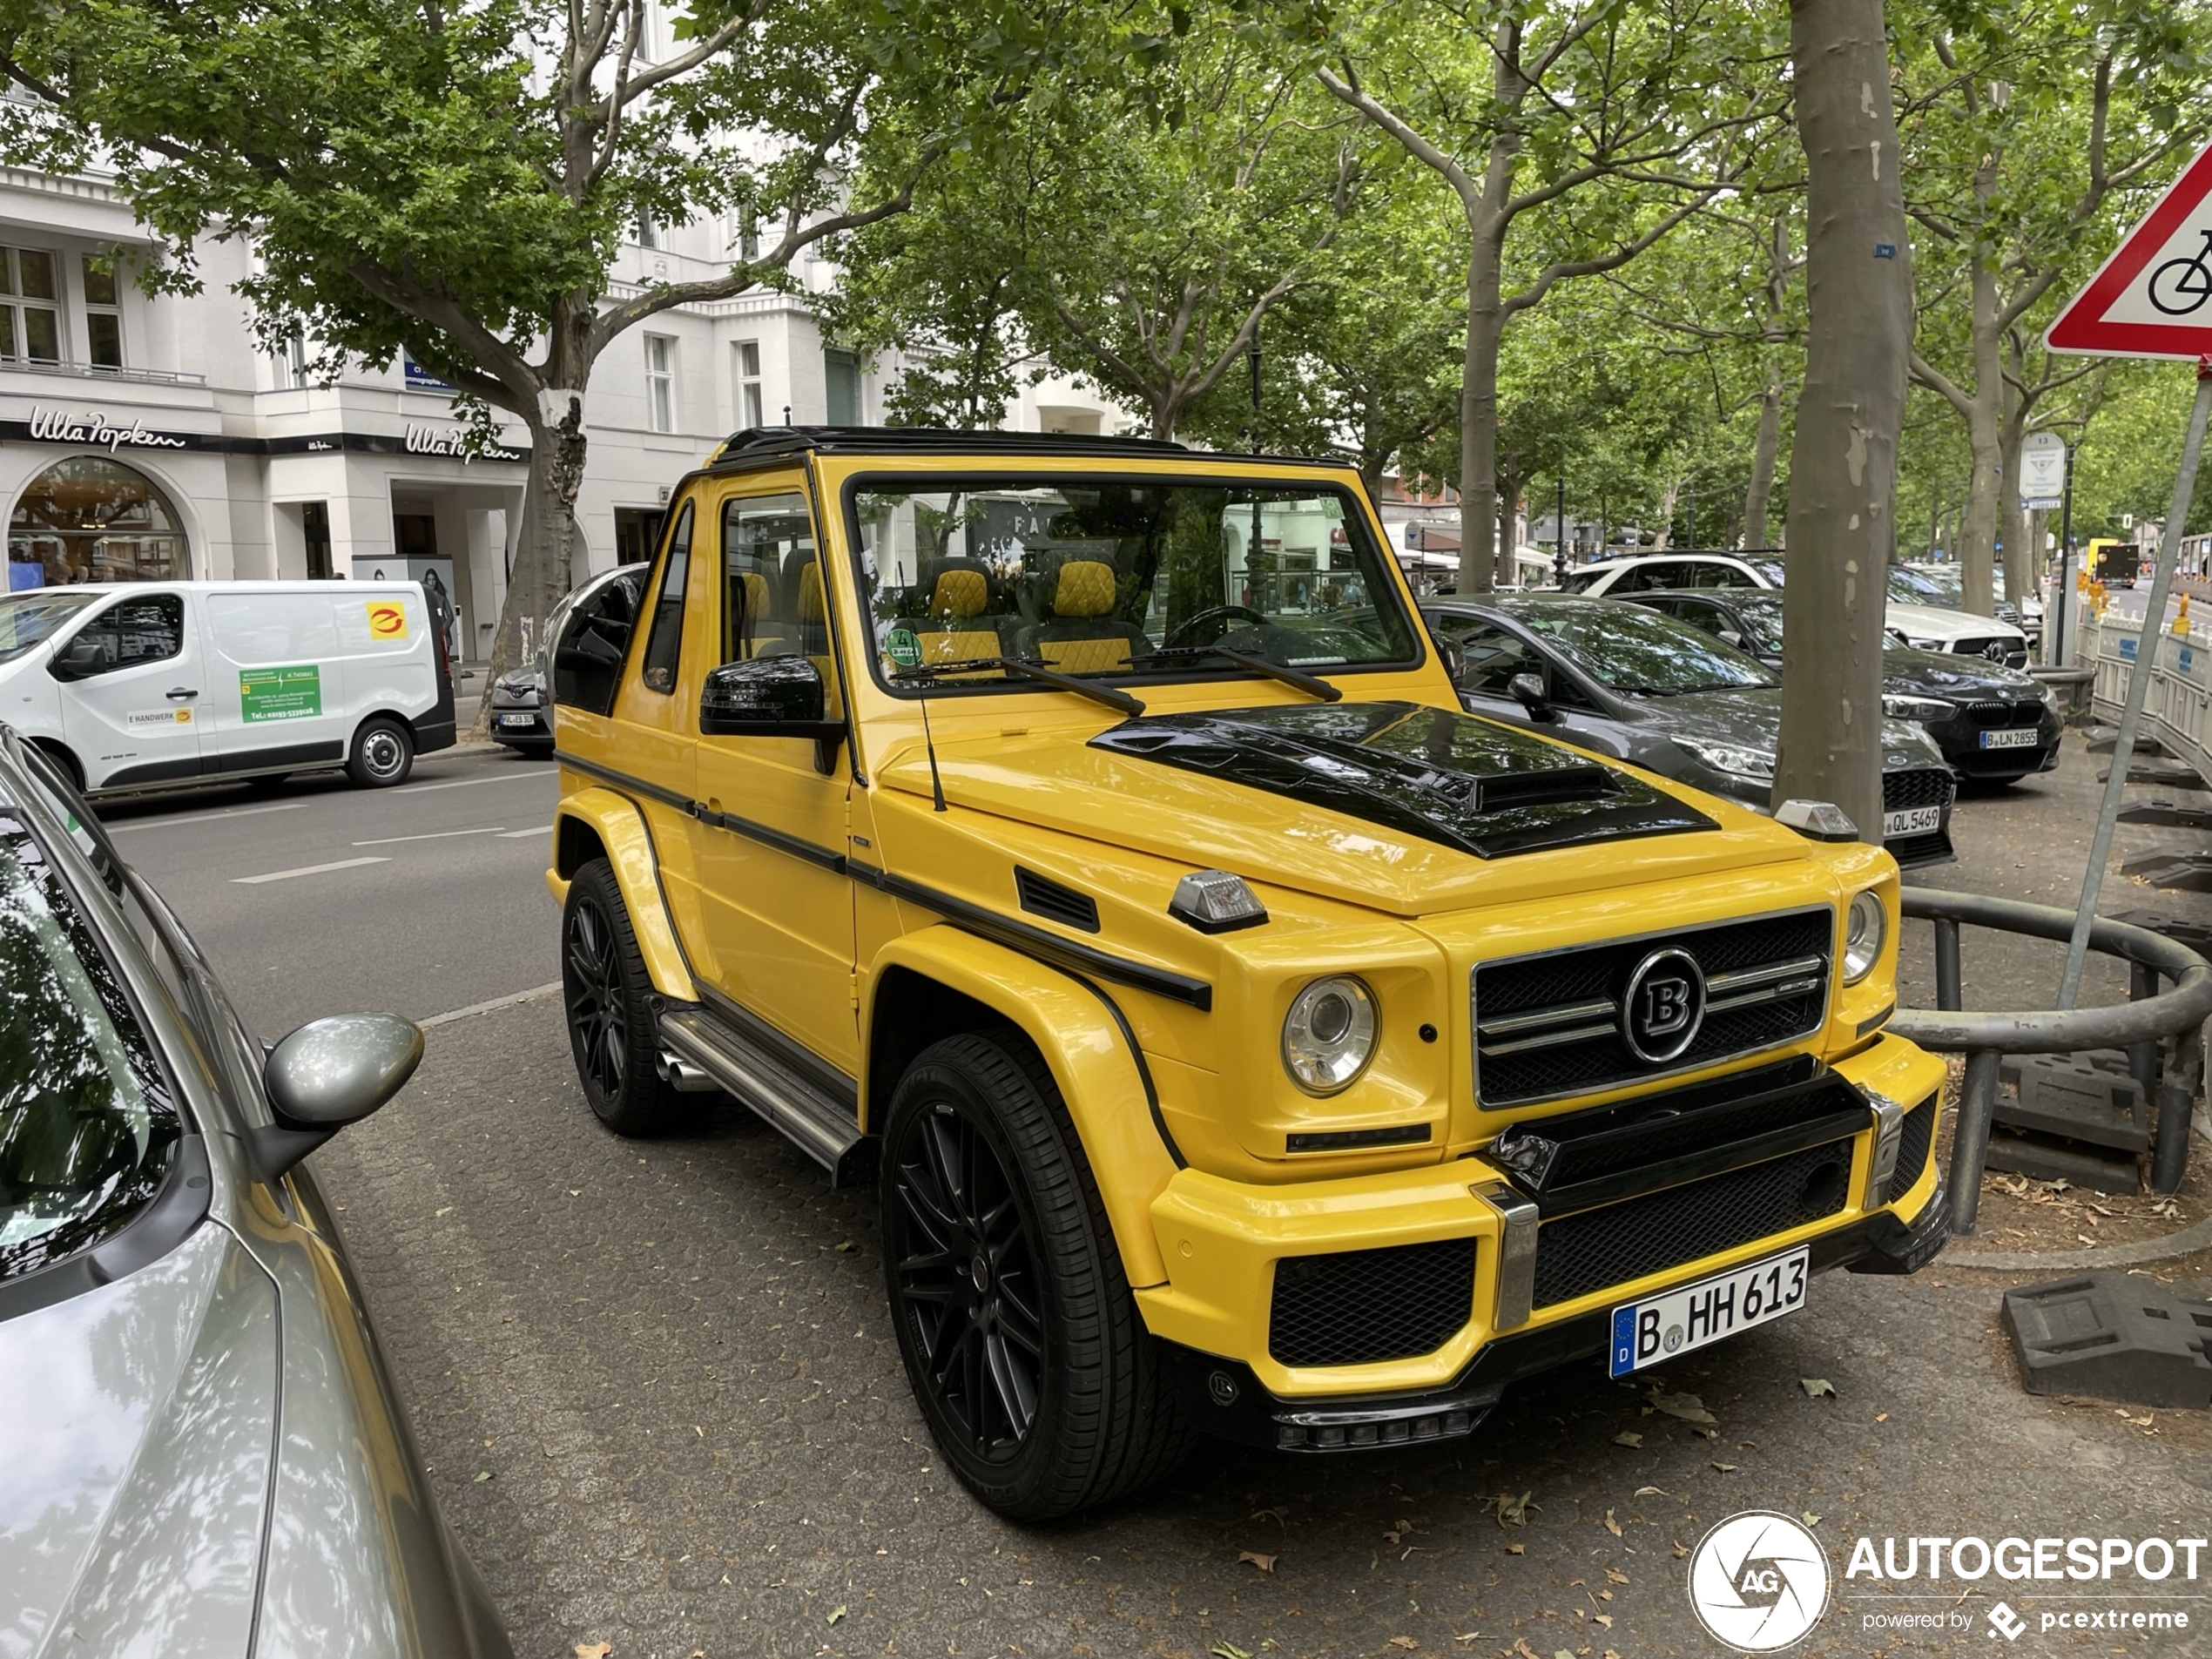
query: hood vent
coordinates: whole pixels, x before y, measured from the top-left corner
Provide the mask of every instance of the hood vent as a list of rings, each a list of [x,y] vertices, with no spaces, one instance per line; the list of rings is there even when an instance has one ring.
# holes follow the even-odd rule
[[[1478,813],[1494,813],[1527,806],[1599,800],[1615,792],[1611,774],[1601,765],[1589,764],[1563,765],[1543,771],[1491,772],[1477,775],[1472,808]]]
[[[1095,934],[1100,931],[1100,921],[1095,900],[1027,869],[1016,866],[1015,878],[1022,909],[1075,929]]]

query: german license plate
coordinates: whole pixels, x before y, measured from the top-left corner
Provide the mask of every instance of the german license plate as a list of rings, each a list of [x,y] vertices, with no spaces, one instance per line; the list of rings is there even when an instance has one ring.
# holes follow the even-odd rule
[[[1809,1278],[1809,1248],[1802,1248],[1638,1302],[1622,1305],[1613,1309],[1609,1374],[1617,1377],[1651,1366],[1794,1312],[1804,1305]]]
[[[1979,734],[1979,746],[1985,750],[2039,746],[2040,732],[2033,726],[1998,730],[1986,730]]]
[[[1941,826],[1942,809],[1939,806],[1891,811],[1885,815],[1884,826],[1885,838],[1938,830]]]
[[[536,715],[527,712],[499,713],[496,717],[497,724],[502,727],[528,727],[536,724]]]

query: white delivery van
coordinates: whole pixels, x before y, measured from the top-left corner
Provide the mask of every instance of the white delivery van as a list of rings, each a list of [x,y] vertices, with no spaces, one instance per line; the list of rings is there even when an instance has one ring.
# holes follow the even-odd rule
[[[358,786],[379,788],[403,781],[418,753],[451,746],[456,736],[450,668],[419,583],[324,581],[133,583],[40,588],[0,596],[0,719],[57,758],[90,794],[250,778],[342,765]]]

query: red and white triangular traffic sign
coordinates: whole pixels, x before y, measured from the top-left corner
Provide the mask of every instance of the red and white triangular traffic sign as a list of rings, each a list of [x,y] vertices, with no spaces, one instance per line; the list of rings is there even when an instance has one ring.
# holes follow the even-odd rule
[[[2045,343],[2053,353],[2195,359],[2212,353],[2212,145],[2205,147],[2052,324]]]

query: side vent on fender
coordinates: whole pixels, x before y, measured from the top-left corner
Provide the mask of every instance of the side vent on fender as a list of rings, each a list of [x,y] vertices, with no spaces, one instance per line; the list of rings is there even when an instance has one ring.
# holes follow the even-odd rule
[[[1098,933],[1100,923],[1096,902],[1089,897],[1017,866],[1014,873],[1022,909],[1065,926],[1089,933]]]

